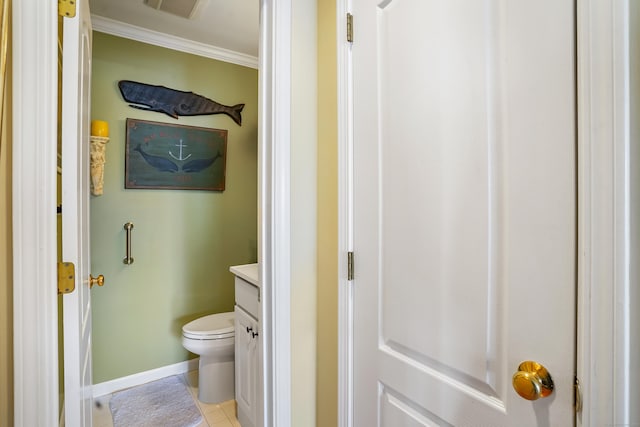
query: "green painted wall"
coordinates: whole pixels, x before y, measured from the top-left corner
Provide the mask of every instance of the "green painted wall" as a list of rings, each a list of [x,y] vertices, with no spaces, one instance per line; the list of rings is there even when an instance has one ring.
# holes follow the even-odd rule
[[[182,324],[202,315],[233,310],[234,296],[233,277],[228,270],[229,266],[257,261],[257,113],[258,75],[257,70],[182,53],[99,33],[93,35],[92,119],[106,120],[110,126],[110,140],[107,145],[104,190],[104,195],[91,198],[91,262],[93,275],[105,275],[105,286],[92,289],[93,319],[93,366],[94,384],[194,358],[180,344]],[[124,190],[125,118],[132,118],[228,130],[226,184],[225,192],[213,192],[186,190]],[[125,79],[195,92],[226,105],[245,103],[241,128],[225,115],[180,117],[178,121],[163,114],[130,108],[120,95],[116,82]],[[130,267],[122,263],[125,252],[125,233],[122,225],[128,221],[133,221],[132,250],[135,261]]]

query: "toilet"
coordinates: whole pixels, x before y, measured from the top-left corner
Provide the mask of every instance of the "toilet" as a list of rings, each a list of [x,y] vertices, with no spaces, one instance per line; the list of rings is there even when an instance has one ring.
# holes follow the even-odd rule
[[[182,343],[184,348],[193,353],[199,355],[198,399],[204,403],[217,403],[230,400],[235,398],[234,373],[234,349],[235,343],[234,312],[228,312],[209,315],[194,320],[184,325],[182,329]]]

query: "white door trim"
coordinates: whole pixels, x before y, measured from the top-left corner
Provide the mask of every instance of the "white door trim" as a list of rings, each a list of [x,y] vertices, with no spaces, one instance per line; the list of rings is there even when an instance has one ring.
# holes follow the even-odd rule
[[[629,18],[628,1],[604,2],[597,0],[577,0],[578,82],[578,201],[579,205],[578,280],[578,360],[577,373],[582,385],[583,409],[577,425],[608,425],[629,423],[630,399],[629,377],[630,372],[629,357],[634,338],[630,329],[630,314],[640,307],[631,306],[629,272],[629,170],[631,158],[629,152]],[[342,427],[353,426],[352,341],[352,300],[351,283],[346,280],[346,253],[352,249],[351,239],[352,221],[350,199],[352,180],[349,170],[352,150],[351,127],[350,45],[345,38],[345,17],[351,6],[350,0],[336,0],[337,8],[339,200],[339,319],[338,332],[339,356],[338,425]]]
[[[578,237],[578,323],[577,372],[584,398],[584,406],[578,425],[590,426],[603,425],[627,425],[630,421],[629,355],[633,339],[630,328],[630,314],[639,307],[631,307],[629,271],[630,212],[629,171],[631,159],[630,149],[629,20],[629,0],[609,2],[594,0],[580,0],[578,4],[577,24],[578,28],[578,185]]]
[[[291,350],[290,337],[291,325],[290,282],[291,278],[290,249],[290,174],[291,106],[291,43],[292,39],[291,0],[262,0],[260,14],[259,93],[259,157],[258,224],[261,292],[261,307],[260,332],[264,338],[262,352],[258,357],[262,359],[263,389],[263,405],[257,419],[264,420],[264,427],[289,427],[291,423]]]
[[[347,14],[351,9],[351,0],[336,0],[337,79],[338,155],[338,314],[338,426],[342,427],[353,426],[353,307],[352,282],[347,279],[348,269],[347,262],[348,252],[353,251],[353,211],[352,207],[353,181],[352,172],[353,168],[352,111],[352,89],[351,44],[346,39]]]
[[[13,4],[13,160],[14,356],[14,401],[16,426],[58,425],[58,365],[56,271],[56,224],[57,56],[57,3],[37,0],[22,0]],[[261,326],[265,344],[263,359],[264,377],[263,381],[264,401],[262,412],[265,427],[289,427],[291,412],[290,297],[290,197],[290,171],[291,13],[291,0],[261,0],[261,8],[259,156],[259,246],[261,261],[260,274],[263,285]]]
[[[12,138],[13,162],[12,176],[13,206],[13,296],[14,342],[14,421],[15,426],[58,425],[58,331],[57,324],[56,245],[57,85],[57,2],[36,0],[13,1],[12,25],[13,51],[13,134]]]

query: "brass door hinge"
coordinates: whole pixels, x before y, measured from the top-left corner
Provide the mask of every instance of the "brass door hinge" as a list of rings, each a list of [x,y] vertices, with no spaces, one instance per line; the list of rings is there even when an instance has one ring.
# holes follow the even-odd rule
[[[581,390],[580,383],[576,375],[574,378],[574,407],[576,415],[580,414],[582,411],[582,395]]]
[[[76,16],[76,4],[77,0],[58,0],[58,12],[59,16],[71,18]]]
[[[347,261],[347,280],[354,280],[354,253],[352,252],[348,252],[347,255],[348,260]]]
[[[353,16],[351,13],[347,13],[347,17],[346,21],[347,25],[346,31],[347,35],[347,41],[351,43],[353,42]]]
[[[75,267],[73,263],[65,262],[58,262],[58,294],[65,294],[73,292],[75,288]]]

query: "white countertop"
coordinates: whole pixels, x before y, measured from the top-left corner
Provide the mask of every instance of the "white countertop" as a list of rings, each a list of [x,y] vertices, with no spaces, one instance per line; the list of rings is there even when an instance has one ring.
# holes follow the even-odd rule
[[[239,277],[248,282],[260,288],[259,278],[259,274],[258,263],[254,263],[252,264],[248,264],[235,266],[231,266],[229,269],[235,276]]]

